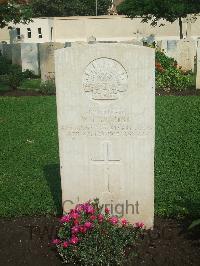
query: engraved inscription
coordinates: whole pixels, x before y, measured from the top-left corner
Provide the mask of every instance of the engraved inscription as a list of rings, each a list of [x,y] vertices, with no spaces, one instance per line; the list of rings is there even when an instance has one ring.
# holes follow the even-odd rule
[[[115,100],[119,99],[120,95],[127,91],[128,81],[128,77],[125,69],[120,63],[115,60],[108,58],[100,58],[91,62],[87,67],[83,76],[83,85],[84,91],[88,94],[91,99],[95,100],[106,101],[111,100]]]
[[[101,110],[89,109],[88,112],[83,113],[80,115],[80,119],[77,123],[70,126],[63,126],[62,128],[65,132],[65,136],[70,136],[77,137],[75,136],[98,137],[117,137],[122,136],[120,137],[137,136],[146,136],[152,133],[153,128],[146,127],[144,121],[139,125],[133,122],[133,114],[124,111],[119,109],[113,110]]]

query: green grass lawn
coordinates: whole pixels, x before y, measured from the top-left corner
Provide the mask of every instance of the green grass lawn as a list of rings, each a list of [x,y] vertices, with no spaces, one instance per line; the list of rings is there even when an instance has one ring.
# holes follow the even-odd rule
[[[23,81],[21,87],[19,88],[26,90],[33,90],[38,91],[40,86],[41,80],[42,79],[27,79]]]
[[[53,213],[59,213],[61,204],[61,195],[59,175],[59,163],[55,97],[50,97],[38,97],[0,98],[0,145],[1,149],[0,168],[0,216],[25,215]],[[187,214],[194,216],[200,215],[200,97],[157,97],[156,102],[156,149],[155,172],[155,200],[156,214],[168,216],[181,216]]]
[[[42,79],[24,79],[19,89],[22,90],[26,90],[39,91],[41,80]],[[0,79],[0,92],[3,91],[9,91],[10,89],[10,88],[7,82]]]

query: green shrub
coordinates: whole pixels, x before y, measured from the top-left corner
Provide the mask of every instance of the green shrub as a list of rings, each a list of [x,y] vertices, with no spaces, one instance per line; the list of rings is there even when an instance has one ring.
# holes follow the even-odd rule
[[[198,220],[194,220],[192,223],[188,228],[189,230],[193,229],[197,227],[200,227],[200,219],[196,219]]]
[[[83,204],[79,204],[66,215],[61,218],[61,227],[58,234],[58,239],[53,240],[53,242],[57,247],[59,253],[65,263],[71,263],[75,265],[93,265],[97,266],[104,265],[120,265],[128,259],[125,252],[127,247],[133,246],[133,245],[140,235],[144,224],[142,223],[136,223],[134,226],[128,223],[126,219],[122,218],[121,220],[116,216],[110,215],[110,211],[107,207],[103,211],[103,207],[99,205],[98,198],[92,202],[87,202]]]
[[[1,55],[0,56],[0,75],[4,75],[9,73],[11,65],[11,62]]]
[[[50,77],[48,80],[44,81],[42,81],[40,85],[40,89],[39,89],[41,93],[43,93],[45,95],[54,95],[56,92],[55,80],[54,79],[50,79]]]
[[[167,56],[162,52],[158,51],[156,51],[156,62],[158,62],[163,66],[161,67],[167,68],[171,67],[177,64],[175,60],[174,59]]]
[[[177,62],[172,58],[167,57],[164,53],[157,51],[156,54],[156,89],[164,90],[168,90],[168,91],[172,90],[176,90],[180,91],[189,89],[193,89],[195,86],[195,78],[194,74],[190,71],[185,71],[181,70],[181,67],[178,67]]]
[[[21,72],[21,67],[17,65],[12,65],[12,68],[11,66],[10,71],[8,75],[8,85],[9,85],[11,89],[15,89],[19,88],[24,78],[22,71]]]
[[[1,80],[9,85],[11,89],[15,89],[19,88],[24,77],[23,76],[21,66],[16,65],[12,65],[11,62],[4,57],[2,56],[0,56],[0,70]]]
[[[27,68],[24,72],[23,70],[23,75],[24,79],[30,79],[28,78],[32,79],[35,79],[39,77],[38,75],[35,75],[33,71],[28,69]]]

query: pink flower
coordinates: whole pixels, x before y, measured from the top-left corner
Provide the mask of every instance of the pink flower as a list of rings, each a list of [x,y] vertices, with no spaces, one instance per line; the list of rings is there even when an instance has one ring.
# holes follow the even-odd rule
[[[90,220],[94,221],[95,220],[98,218],[94,215],[91,215],[90,218]]]
[[[105,213],[108,214],[110,213],[110,210],[107,208],[105,208]]]
[[[119,220],[118,221],[118,217],[114,216],[109,219],[109,220],[113,225],[117,224]]]
[[[66,215],[64,216],[60,219],[61,224],[62,223],[66,223],[70,222],[70,216],[68,215]]]
[[[86,227],[82,226],[80,226],[79,229],[80,232],[84,234],[86,233],[87,229]]]
[[[52,244],[58,245],[62,242],[58,239],[54,239],[52,242]]]
[[[89,204],[86,204],[85,206],[85,210],[87,214],[94,214],[95,210],[93,206]]]
[[[74,245],[78,243],[79,241],[78,237],[74,236],[73,235],[71,239],[70,242],[70,243]]]
[[[135,227],[139,228],[143,228],[144,224],[143,222],[138,222],[134,224],[137,226]]]
[[[101,214],[98,215],[98,220],[100,223],[103,222],[104,218],[105,217]]]
[[[86,229],[90,229],[92,227],[92,223],[88,221],[89,222],[85,222],[84,226]]]
[[[81,216],[77,213],[75,212],[71,212],[73,213],[70,213],[70,217],[74,219],[77,219]]]
[[[77,219],[74,220],[74,225],[78,225],[79,224],[79,220]]]
[[[127,220],[124,218],[122,218],[121,221],[122,225],[127,225]]]
[[[63,248],[66,248],[70,245],[69,242],[65,241],[63,244]]]
[[[84,209],[84,205],[82,204],[77,204],[75,208],[76,211],[79,212],[83,211]]]
[[[76,224],[76,226],[73,226],[71,232],[72,230],[72,234],[77,234],[79,232],[79,228]]]

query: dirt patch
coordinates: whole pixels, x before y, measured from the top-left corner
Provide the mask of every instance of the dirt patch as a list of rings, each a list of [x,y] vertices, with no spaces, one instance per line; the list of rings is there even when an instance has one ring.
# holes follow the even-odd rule
[[[200,90],[198,90],[192,89],[194,90],[178,91],[174,90],[170,91],[157,91],[156,89],[156,96],[200,96]]]
[[[0,96],[4,96],[9,97],[9,96],[14,97],[29,96],[42,96],[43,94],[39,92],[35,91],[27,90],[12,90],[10,91],[0,91]]]
[[[8,266],[6,265],[19,265],[34,266],[36,265],[61,266],[62,262],[51,245],[52,238],[55,238],[58,227],[58,219],[54,217],[22,217],[24,218],[10,219],[0,219],[0,240],[0,259],[1,257],[0,265]],[[133,249],[137,252],[137,256],[130,259],[126,265],[149,265],[147,266],[156,265],[183,265],[199,265],[200,243],[200,235],[192,235],[183,229],[182,225],[174,220],[155,218],[155,229],[152,231],[146,231],[134,248],[130,248],[129,252]]]

